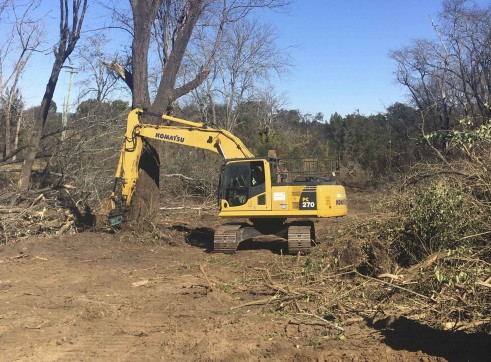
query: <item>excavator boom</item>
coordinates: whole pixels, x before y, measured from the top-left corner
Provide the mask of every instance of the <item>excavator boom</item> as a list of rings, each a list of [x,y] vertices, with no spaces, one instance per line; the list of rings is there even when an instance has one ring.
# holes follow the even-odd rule
[[[120,206],[129,206],[133,195],[138,177],[139,163],[143,148],[143,139],[154,139],[196,148],[204,149],[219,154],[225,159],[250,158],[254,157],[241,140],[226,130],[213,128],[202,123],[189,121],[165,115],[159,115],[139,109],[133,109],[128,116],[126,132],[115,176],[115,186],[118,182],[122,182],[122,189],[119,196],[114,190],[111,196],[113,210]],[[163,124],[159,125],[140,123],[140,115],[145,115],[158,117],[170,124]],[[119,215],[112,223],[121,223]]]

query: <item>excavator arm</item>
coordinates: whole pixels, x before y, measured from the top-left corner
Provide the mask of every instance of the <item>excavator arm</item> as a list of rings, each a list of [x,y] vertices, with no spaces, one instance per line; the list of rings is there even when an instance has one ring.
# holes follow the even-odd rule
[[[140,158],[143,150],[143,139],[153,139],[206,150],[220,154],[225,159],[250,158],[254,157],[241,140],[226,130],[213,128],[202,123],[189,121],[165,115],[160,115],[148,112],[141,109],[134,109],[128,114],[127,127],[115,176],[115,186],[110,198],[113,216],[110,217],[110,224],[116,225],[122,222],[120,208],[129,206],[134,193],[138,176]],[[141,114],[158,117],[168,123],[159,125],[140,123]],[[119,184],[121,189],[116,190]]]

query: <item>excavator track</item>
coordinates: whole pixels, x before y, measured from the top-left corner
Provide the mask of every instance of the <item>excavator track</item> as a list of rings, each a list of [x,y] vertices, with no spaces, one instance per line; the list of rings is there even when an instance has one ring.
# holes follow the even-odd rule
[[[310,252],[313,232],[313,225],[308,224],[306,225],[295,225],[288,227],[288,250],[289,254],[294,255],[299,253],[306,254]]]
[[[215,232],[214,238],[214,242],[213,251],[215,252],[231,254],[235,252],[240,241],[237,240],[237,231],[241,228],[242,224],[227,224],[219,226]]]

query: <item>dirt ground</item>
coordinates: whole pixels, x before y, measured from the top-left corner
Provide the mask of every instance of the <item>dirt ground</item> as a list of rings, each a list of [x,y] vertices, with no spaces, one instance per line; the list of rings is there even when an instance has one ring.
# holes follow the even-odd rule
[[[486,360],[490,339],[443,333],[406,321],[395,327],[375,329],[362,320],[347,321],[343,326],[345,334],[333,333],[320,323],[303,323],[290,316],[270,312],[262,305],[247,305],[253,301],[265,298],[247,291],[229,287],[250,276],[251,271],[263,268],[274,258],[294,258],[281,253],[281,245],[267,243],[243,244],[235,255],[212,254],[207,251],[212,233],[218,222],[212,214],[191,213],[162,216],[162,221],[167,227],[166,242],[162,242],[161,235],[139,235],[126,231],[114,234],[100,233],[84,233],[56,237],[34,238],[0,246],[0,359],[6,361],[295,361],[415,361]],[[361,199],[352,215],[341,222],[346,222],[363,214],[366,206]],[[336,221],[326,221],[325,228],[336,226]]]

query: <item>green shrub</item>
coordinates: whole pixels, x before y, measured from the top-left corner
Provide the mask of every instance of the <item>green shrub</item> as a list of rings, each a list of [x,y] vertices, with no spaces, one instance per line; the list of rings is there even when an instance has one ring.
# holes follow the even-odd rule
[[[452,249],[473,242],[473,237],[466,237],[474,232],[475,224],[475,217],[479,211],[460,189],[446,181],[441,180],[433,183],[426,187],[418,189],[410,195],[408,204],[400,206],[400,211],[404,220],[402,228],[394,229],[394,239],[393,246],[398,256],[399,262],[406,265],[418,262],[435,252]]]

